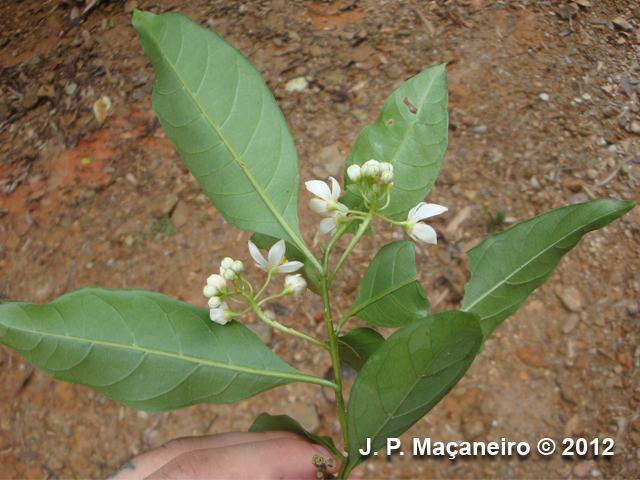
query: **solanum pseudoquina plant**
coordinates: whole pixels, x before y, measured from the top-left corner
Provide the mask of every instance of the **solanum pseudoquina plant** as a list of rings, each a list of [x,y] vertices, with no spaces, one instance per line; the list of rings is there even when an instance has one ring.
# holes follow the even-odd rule
[[[210,199],[229,224],[254,233],[248,245],[239,247],[237,257],[247,260],[249,254],[264,273],[264,285],[251,285],[243,275],[245,265],[238,259],[222,258],[220,272],[203,279],[206,310],[151,291],[86,288],[63,295],[46,306],[14,301],[0,304],[0,340],[53,378],[87,386],[125,405],[147,411],[168,411],[202,403],[234,403],[287,383],[304,382],[333,389],[345,449],[339,452],[331,438],[312,435],[287,416],[260,415],[251,430],[293,430],[327,446],[342,462],[340,479],[366,459],[359,453],[371,438],[371,452],[381,449],[388,437],[398,437],[429,412],[464,375],[487,337],[551,275],[563,254],[572,249],[586,232],[603,227],[633,208],[633,202],[600,200],[559,208],[491,236],[468,253],[471,275],[460,310],[428,315],[429,302],[416,276],[413,242],[436,243],[436,232],[423,221],[448,209],[424,202],[439,173],[447,143],[447,83],[444,65],[430,67],[406,82],[387,99],[375,124],[364,127],[344,165],[344,194],[336,178],[308,181],[305,186],[314,196],[308,207],[318,215],[320,232],[326,240],[317,253],[309,248],[298,229],[299,169],[295,146],[282,114],[258,71],[244,56],[215,33],[175,13],[156,15],[135,11],[133,23],[156,73],[152,104],[163,128]],[[333,279],[363,235],[372,234],[371,221],[379,228],[403,228],[411,240],[389,243],[374,255],[363,277],[353,306],[341,319],[332,318],[330,289]],[[243,314],[251,311],[270,326],[324,348],[336,374],[334,382],[302,372],[282,361],[242,324]],[[264,314],[263,307],[272,298],[290,296],[297,302],[314,293],[323,299],[327,336],[313,338]],[[340,358],[358,371],[346,409],[341,380]],[[386,340],[373,328],[347,328],[355,316],[375,327],[397,328]],[[341,256],[332,256],[336,242],[347,234],[351,240]],[[270,297],[263,294],[271,281],[283,286],[280,293]]]

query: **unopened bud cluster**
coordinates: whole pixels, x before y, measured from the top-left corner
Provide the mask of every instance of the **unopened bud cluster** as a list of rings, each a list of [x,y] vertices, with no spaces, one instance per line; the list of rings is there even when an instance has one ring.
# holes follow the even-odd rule
[[[361,166],[354,164],[347,168],[347,174],[350,179],[358,188],[368,205],[375,201],[378,205],[382,199],[386,197],[386,201],[384,206],[377,208],[380,210],[386,207],[389,201],[390,190],[393,188],[394,176],[392,164],[371,159]]]

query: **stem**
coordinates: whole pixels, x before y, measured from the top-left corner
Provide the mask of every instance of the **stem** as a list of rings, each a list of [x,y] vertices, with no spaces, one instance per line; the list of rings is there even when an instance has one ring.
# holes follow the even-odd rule
[[[284,291],[280,293],[266,298],[258,302],[257,303],[258,306],[260,306],[264,303],[268,301],[288,295],[289,294]]]
[[[260,319],[270,326],[279,330],[283,332],[306,340],[319,346],[325,349],[328,349],[327,345],[323,342],[290,328],[286,327],[275,321],[266,316],[260,307],[256,302],[253,297],[248,296],[246,297],[253,309],[253,310]]]
[[[382,215],[381,215],[376,212],[377,213],[374,213],[375,216],[382,219],[395,226],[403,226],[405,225],[407,221],[406,220],[402,221],[397,221],[393,220],[389,217]]]
[[[273,271],[269,269],[267,273],[268,275],[267,279],[265,283],[259,291],[254,297],[256,299],[260,297],[260,296],[264,291],[273,277],[274,275]]]
[[[376,206],[375,203],[371,205],[370,209],[362,223],[359,228],[357,232],[352,239],[350,243],[335,267],[328,279],[328,286],[330,286],[335,276],[348,256],[359,241],[363,235],[366,229],[370,223],[375,213]]]
[[[346,408],[343,396],[343,391],[341,374],[338,354],[337,337],[333,324],[328,290],[329,286],[326,277],[323,277],[321,283],[322,294],[325,311],[325,318],[329,340],[329,350],[332,362],[336,386],[335,393],[338,415],[341,427],[345,449],[348,452],[349,441],[348,436],[346,412]],[[346,467],[347,462],[342,462],[341,470]],[[342,478],[339,474],[338,478]]]

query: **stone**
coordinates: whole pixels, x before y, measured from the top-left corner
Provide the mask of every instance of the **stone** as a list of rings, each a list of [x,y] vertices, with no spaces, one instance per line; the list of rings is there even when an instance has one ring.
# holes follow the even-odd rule
[[[586,171],[587,178],[590,180],[595,180],[598,176],[598,171],[595,169],[591,168]]]
[[[306,89],[309,83],[304,77],[299,77],[289,81],[285,86],[285,91],[290,92],[295,92],[302,91]]]
[[[77,90],[78,86],[78,85],[74,83],[70,83],[65,89],[65,94],[69,96],[73,95]]]
[[[463,432],[465,436],[465,441],[472,441],[477,439],[482,436],[485,432],[485,427],[482,421],[478,420],[470,422],[465,422],[462,426]]]
[[[44,97],[49,98],[53,98],[55,95],[55,90],[53,86],[51,85],[42,85],[38,90],[36,95],[40,98]]]
[[[4,47],[9,41],[9,38],[7,37],[0,37],[0,47]]]
[[[542,187],[537,177],[533,176],[530,179],[530,183],[532,187],[536,190],[540,191]]]
[[[577,325],[578,325],[579,321],[579,316],[575,313],[570,315],[565,323],[562,328],[563,332],[567,334],[574,330]]]
[[[31,85],[27,86],[25,93],[23,104],[24,108],[28,110],[33,108],[37,105],[38,101],[38,93],[39,87],[35,83]]]
[[[525,346],[520,348],[517,353],[520,360],[527,365],[536,368],[541,368],[546,366],[546,362],[543,353],[538,349],[534,347],[530,346]]]
[[[578,312],[582,311],[582,306],[581,297],[580,293],[577,288],[573,287],[569,287],[564,289],[557,287],[555,291],[556,294],[563,304],[569,311],[574,312]]]
[[[37,55],[33,55],[35,56],[28,57],[24,62],[25,65],[33,67],[39,65],[41,62],[41,58]]]
[[[579,400],[578,394],[577,394],[576,390],[566,385],[562,385],[560,388],[562,398],[565,402],[573,404],[578,404]]]
[[[635,134],[639,134],[640,136],[640,123],[633,121],[632,123],[631,121],[630,130]]]
[[[549,94],[545,93],[541,93],[539,96],[539,99],[544,102],[548,102],[550,99],[550,98]]]
[[[124,13],[132,13],[139,5],[138,1],[134,0],[127,0],[124,5]]]
[[[265,323],[261,322],[254,324],[246,324],[245,326],[250,330],[257,335],[264,344],[268,346],[270,345],[273,337],[273,328]]]
[[[344,160],[344,156],[340,153],[337,142],[333,144],[322,148],[313,162],[312,172],[317,178],[326,179],[330,176],[335,176],[340,173]]]
[[[179,200],[178,196],[172,193],[168,193],[166,197],[164,202],[156,209],[153,212],[153,216],[157,218],[161,218],[161,217],[170,215]]]
[[[563,183],[563,187],[572,192],[579,192],[581,191],[583,187],[583,183],[581,180],[574,178],[568,177]]]
[[[177,204],[170,219],[175,228],[178,229],[182,228],[188,222],[189,216],[189,210],[187,205],[184,201],[180,200]]]
[[[618,17],[611,22],[617,27],[625,31],[630,31],[634,28],[632,26],[625,18],[621,17]]]
[[[488,127],[485,125],[475,125],[477,126],[472,126],[470,129],[471,132],[477,134],[483,134],[487,132],[488,131]]]
[[[589,475],[592,468],[591,464],[588,462],[582,462],[575,465],[572,471],[573,475],[579,478],[584,478],[588,476]]]

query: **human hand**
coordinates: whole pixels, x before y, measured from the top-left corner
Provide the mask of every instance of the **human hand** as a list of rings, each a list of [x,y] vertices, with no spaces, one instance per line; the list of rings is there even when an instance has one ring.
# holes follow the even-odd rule
[[[317,473],[319,469],[312,464],[312,457],[319,454],[326,459],[333,458],[334,466],[326,469],[328,473],[337,473],[341,463],[323,446],[311,443],[307,438],[288,432],[269,431],[271,432],[235,432],[206,436],[177,438],[155,449],[135,457],[117,470],[108,478],[119,480],[162,479],[300,479],[318,479]],[[350,479],[358,478],[350,475]]]

